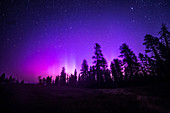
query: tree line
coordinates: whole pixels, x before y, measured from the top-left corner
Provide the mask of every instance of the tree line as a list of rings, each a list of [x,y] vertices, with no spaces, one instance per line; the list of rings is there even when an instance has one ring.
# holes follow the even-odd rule
[[[20,81],[15,78],[11,76],[10,77],[6,77],[5,73],[3,73],[0,77],[0,85],[3,84],[24,84],[24,80]]]
[[[123,87],[135,85],[151,84],[155,82],[161,82],[170,81],[170,33],[167,28],[165,24],[162,24],[162,25],[161,29],[159,33],[160,37],[151,36],[153,35],[147,34],[145,35],[143,44],[146,48],[144,54],[140,53],[139,52],[138,58],[135,54],[129,47],[126,43],[124,43],[120,46],[119,51],[120,49],[120,53],[119,57],[123,60],[117,59],[113,59],[111,62],[110,68],[109,70],[107,61],[102,53],[101,46],[97,43],[95,44],[94,49],[94,54],[92,57],[94,66],[89,66],[86,59],[84,59],[82,64],[81,67],[80,73],[78,75],[76,68],[74,72],[75,73],[68,76],[65,71],[65,67],[63,67],[61,72],[60,75],[56,76],[55,80],[52,80],[52,75],[51,77],[47,76],[48,77],[42,79],[40,75],[38,79],[39,81],[39,85],[52,85],[65,86],[77,87],[100,88],[108,88]],[[4,74],[2,74],[0,79],[0,83],[4,82],[5,81]],[[9,78],[9,81],[14,80]],[[6,81],[8,81],[7,78]]]
[[[109,70],[107,62],[102,53],[101,46],[97,43],[95,44],[94,49],[94,56],[92,56],[94,66],[89,66],[85,58],[82,63],[80,72],[81,71],[77,76],[77,73],[76,68],[74,74],[71,74],[71,76],[68,76],[65,71],[65,69],[63,66],[60,76],[56,76],[55,81],[52,82],[52,77],[43,78],[42,80],[39,76],[39,84],[44,84],[48,85],[52,84],[64,86],[80,87],[99,88],[106,88],[123,87],[133,85],[152,84],[150,83],[165,81],[169,81],[170,79],[170,33],[167,28],[165,24],[162,24],[162,25],[161,29],[159,33],[160,37],[159,38],[148,34],[145,35],[143,44],[146,48],[145,50],[145,54],[139,53],[138,58],[135,54],[129,47],[126,43],[123,43],[120,47],[120,55],[119,57],[123,60],[117,59],[113,59],[113,61],[111,61],[110,69]]]

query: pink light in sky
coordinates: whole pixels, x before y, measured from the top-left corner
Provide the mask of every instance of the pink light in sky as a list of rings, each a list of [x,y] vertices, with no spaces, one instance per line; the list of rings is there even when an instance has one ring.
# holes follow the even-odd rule
[[[57,76],[60,75],[63,66],[64,67],[65,67],[66,70],[65,70],[68,75],[73,74],[75,69],[76,69],[76,58],[74,52],[73,52],[69,54],[67,52],[63,51],[62,50],[62,54],[58,52],[58,53],[53,49],[47,48],[49,49],[42,48],[42,51],[34,52],[27,56],[23,65],[22,70],[28,74],[30,74],[30,76],[34,76],[35,79],[39,78],[37,77],[39,76],[43,77],[52,76],[54,80],[56,75]],[[59,58],[57,57],[60,56]]]
[[[149,1],[145,2],[147,6],[142,8],[138,7],[132,8],[133,1],[129,2],[125,0],[124,1],[118,0],[117,1],[101,0],[101,4],[97,4],[99,0],[89,0],[87,4],[86,1],[82,0],[71,2],[66,1],[61,3],[57,0],[53,7],[50,7],[50,3],[36,1],[26,4],[28,2],[11,2],[11,4],[4,0],[4,5],[2,4],[4,8],[10,10],[1,10],[2,14],[5,14],[2,19],[2,31],[0,39],[0,73],[6,73],[10,76],[11,74],[19,80],[24,79],[25,81],[36,82],[38,81],[38,76],[41,75],[42,77],[51,76],[54,78],[61,73],[62,67],[65,67],[67,75],[68,74],[74,73],[75,68],[80,72],[82,62],[85,58],[89,66],[93,65],[94,45],[97,43],[101,45],[102,52],[108,63],[108,68],[112,60],[120,55],[119,47],[125,42],[137,56],[139,52],[144,53],[145,47],[142,45],[144,37],[147,34],[157,35],[160,29],[161,23],[168,23],[170,18],[168,7],[154,7],[157,5],[152,5],[153,10],[149,5],[159,3],[160,0],[153,2]],[[13,20],[14,24],[6,24]],[[151,13],[148,9],[152,9]],[[149,16],[149,20],[145,18]],[[165,6],[170,6],[166,3]],[[28,7],[22,7],[26,5]]]

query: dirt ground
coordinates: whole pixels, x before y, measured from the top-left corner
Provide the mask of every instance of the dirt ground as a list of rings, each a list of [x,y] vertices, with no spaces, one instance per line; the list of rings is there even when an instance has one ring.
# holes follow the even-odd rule
[[[0,85],[0,112],[3,113],[60,113],[64,112],[79,113],[92,113],[90,112],[97,113],[170,113],[170,84],[166,83],[164,84],[160,84],[144,86],[127,88],[107,89],[97,89],[75,88],[66,87],[52,86],[43,86],[30,84],[20,85]]]

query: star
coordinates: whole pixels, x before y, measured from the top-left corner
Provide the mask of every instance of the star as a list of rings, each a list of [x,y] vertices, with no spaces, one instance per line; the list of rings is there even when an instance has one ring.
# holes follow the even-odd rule
[[[72,29],[74,27],[70,26],[69,29]]]
[[[134,19],[130,21],[134,23],[136,21]]]

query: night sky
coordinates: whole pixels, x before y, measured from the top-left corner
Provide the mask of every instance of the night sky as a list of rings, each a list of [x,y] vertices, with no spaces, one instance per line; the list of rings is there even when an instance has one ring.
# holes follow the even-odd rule
[[[170,0],[1,0],[0,3],[0,75],[4,72],[8,75],[12,75],[17,79],[21,80],[23,79],[27,82],[37,82],[39,74],[43,77],[50,75],[54,77],[60,73],[63,66],[65,66],[67,74],[72,74],[76,68],[79,73],[83,59],[86,59],[89,65],[92,65],[92,57],[94,54],[94,47],[95,43],[100,43],[103,54],[109,65],[113,58],[117,58],[120,54],[119,48],[123,43],[127,43],[137,56],[139,52],[144,53],[145,47],[142,45],[145,34],[151,34],[155,36],[159,36],[158,33],[163,22],[170,28]]]

